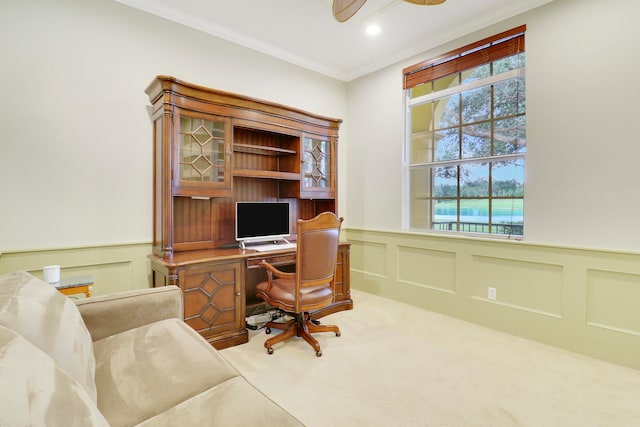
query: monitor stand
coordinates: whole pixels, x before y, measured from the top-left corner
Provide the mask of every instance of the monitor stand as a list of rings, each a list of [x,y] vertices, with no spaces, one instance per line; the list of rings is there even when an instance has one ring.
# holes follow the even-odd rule
[[[292,242],[290,242],[285,238],[279,238],[281,239],[271,241],[273,244],[277,244],[279,241],[283,241],[285,244],[289,244]],[[247,249],[247,248],[244,241],[240,241],[239,246],[239,248],[243,250]],[[255,242],[251,242],[258,245],[261,244],[265,244],[269,241],[259,241]]]

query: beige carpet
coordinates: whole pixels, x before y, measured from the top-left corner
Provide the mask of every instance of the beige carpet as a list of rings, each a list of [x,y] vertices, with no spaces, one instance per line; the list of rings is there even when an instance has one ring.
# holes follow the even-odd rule
[[[263,347],[265,330],[250,331],[249,343],[222,350],[222,354],[252,383],[308,426],[562,426],[640,426],[640,372],[533,342],[359,291],[353,290],[355,309],[325,317],[322,322],[340,325],[342,336],[318,334],[324,356],[317,358],[310,346],[298,338],[276,345],[274,355],[268,355]]]

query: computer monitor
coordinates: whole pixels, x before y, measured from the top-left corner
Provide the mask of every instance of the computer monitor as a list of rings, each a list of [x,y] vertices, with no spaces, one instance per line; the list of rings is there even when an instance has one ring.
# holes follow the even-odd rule
[[[290,204],[287,202],[236,202],[236,214],[235,233],[236,241],[240,242],[242,247],[246,243],[251,243],[272,241],[276,241],[290,235]]]

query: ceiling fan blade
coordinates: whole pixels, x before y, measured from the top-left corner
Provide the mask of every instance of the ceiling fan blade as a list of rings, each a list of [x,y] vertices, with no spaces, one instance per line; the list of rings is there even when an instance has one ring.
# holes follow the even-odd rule
[[[333,11],[333,15],[338,22],[344,22],[351,18],[364,4],[367,0],[333,0],[332,11]]]
[[[436,5],[444,3],[447,0],[405,0],[405,1],[413,4],[422,5]]]

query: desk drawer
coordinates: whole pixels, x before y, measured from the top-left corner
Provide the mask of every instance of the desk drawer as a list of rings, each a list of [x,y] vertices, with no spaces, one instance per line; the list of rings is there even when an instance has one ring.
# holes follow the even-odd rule
[[[273,265],[295,264],[296,260],[296,253],[288,253],[290,254],[270,255],[266,255],[249,258],[247,260],[247,268],[258,268],[261,261],[264,260]]]

